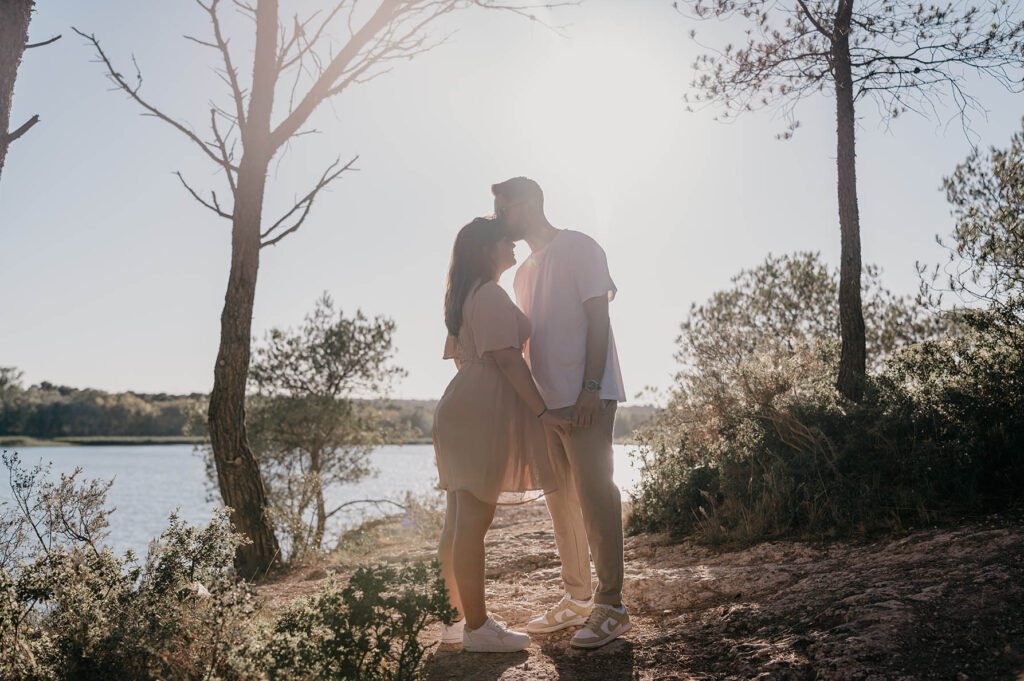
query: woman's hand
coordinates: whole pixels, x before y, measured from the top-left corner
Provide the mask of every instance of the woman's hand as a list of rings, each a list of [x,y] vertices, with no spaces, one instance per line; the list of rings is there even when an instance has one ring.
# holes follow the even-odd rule
[[[544,426],[552,429],[556,431],[567,435],[571,430],[572,423],[569,418],[562,416],[558,416],[549,411],[545,411],[539,418]]]

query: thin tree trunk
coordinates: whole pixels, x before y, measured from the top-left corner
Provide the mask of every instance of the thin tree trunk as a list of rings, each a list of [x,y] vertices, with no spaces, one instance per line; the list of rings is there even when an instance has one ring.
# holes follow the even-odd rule
[[[833,46],[837,104],[837,149],[838,199],[841,236],[841,253],[839,301],[841,352],[836,388],[848,399],[858,401],[863,397],[866,369],[865,330],[861,297],[861,274],[862,270],[859,217],[855,164],[855,118],[853,84],[849,40],[853,0],[840,0],[835,27]]]
[[[326,528],[327,516],[325,506],[322,473],[322,463],[320,451],[315,451],[311,456],[311,472],[317,476],[315,495],[316,507],[316,524],[312,547],[315,552],[319,552],[321,549]]]
[[[2,175],[8,149],[13,140],[10,131],[10,119],[15,81],[28,38],[28,29],[34,4],[34,0],[0,0],[0,175]]]
[[[251,327],[261,243],[262,211],[268,166],[274,150],[270,145],[270,122],[274,93],[278,6],[277,0],[259,0],[257,7],[257,27],[252,92],[247,120],[242,132],[243,154],[239,167],[232,220],[232,259],[221,322],[221,335],[208,416],[210,434],[222,500],[232,510],[232,519],[238,530],[250,539],[251,543],[238,549],[235,559],[236,567],[243,577],[254,578],[279,559],[279,545],[266,510],[269,504],[257,462],[248,441],[245,423],[245,397],[251,350]]]

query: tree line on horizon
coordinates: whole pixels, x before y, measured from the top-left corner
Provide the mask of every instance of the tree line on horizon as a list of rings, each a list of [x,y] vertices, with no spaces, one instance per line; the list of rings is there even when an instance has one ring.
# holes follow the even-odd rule
[[[171,394],[167,393],[113,392],[90,388],[77,388],[45,381],[27,386],[23,385],[20,372],[12,367],[0,367],[0,438],[29,438],[41,440],[81,437],[205,437],[205,432],[198,430],[195,415],[204,413],[209,397],[207,393]],[[389,399],[385,400],[356,400],[357,404],[379,411],[392,443],[430,442],[435,400]],[[626,439],[652,417],[656,407],[646,405],[622,406],[616,424],[616,439]]]

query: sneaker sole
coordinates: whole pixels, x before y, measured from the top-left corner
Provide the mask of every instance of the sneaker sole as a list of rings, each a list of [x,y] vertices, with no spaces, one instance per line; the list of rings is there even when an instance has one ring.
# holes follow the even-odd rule
[[[528,641],[523,647],[518,647],[495,649],[479,648],[463,644],[463,649],[465,652],[486,653],[510,653],[519,652],[525,650],[530,646]]]
[[[611,642],[631,630],[632,626],[631,622],[627,622],[624,626],[614,629],[612,633],[607,637],[593,642],[578,642],[574,639],[569,642],[572,647],[583,649],[592,649],[601,647]]]
[[[529,633],[552,633],[574,626],[580,626],[586,623],[586,617],[576,617],[558,624],[544,627],[535,627],[528,624],[525,630]]]

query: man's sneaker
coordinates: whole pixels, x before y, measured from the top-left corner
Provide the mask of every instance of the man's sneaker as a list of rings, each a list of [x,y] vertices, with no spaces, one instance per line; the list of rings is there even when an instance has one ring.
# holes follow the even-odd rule
[[[478,652],[503,653],[521,651],[528,647],[531,641],[530,637],[524,633],[510,630],[489,617],[482,626],[474,630],[464,629],[462,642],[464,651]]]
[[[593,608],[592,600],[583,603],[573,600],[569,594],[565,594],[559,603],[540,616],[530,621],[526,628],[529,633],[549,633],[561,630],[568,627],[581,625],[585,623]]]
[[[440,641],[443,644],[460,644],[463,640],[463,633],[465,625],[465,619],[464,617],[451,625],[443,625]],[[505,621],[498,616],[488,612],[488,617],[494,620],[498,623],[504,625]]]
[[[571,639],[571,646],[578,648],[596,648],[606,644],[630,630],[631,626],[630,618],[624,607],[617,608],[613,606],[600,604],[595,606],[586,623]]]

